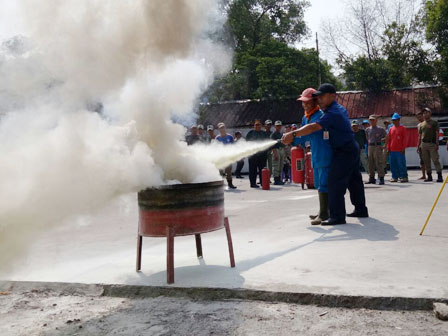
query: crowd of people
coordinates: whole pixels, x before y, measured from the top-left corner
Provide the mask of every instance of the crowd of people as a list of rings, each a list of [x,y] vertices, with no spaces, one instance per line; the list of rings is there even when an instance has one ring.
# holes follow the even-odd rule
[[[365,184],[376,184],[375,171],[378,177],[378,184],[385,185],[384,177],[390,167],[392,176],[390,180],[391,183],[398,182],[404,183],[409,182],[407,170],[405,151],[408,143],[408,133],[405,126],[401,125],[401,116],[397,113],[392,113],[391,121],[387,120],[384,121],[384,128],[377,126],[377,116],[371,115],[368,120],[363,120],[360,127],[359,122],[355,120],[352,121],[352,127],[355,138],[360,148],[360,156],[361,166],[364,171],[369,174],[369,179]],[[443,182],[442,169],[438,153],[440,136],[440,130],[438,122],[431,118],[432,111],[427,107],[422,110],[417,112],[416,117],[418,122],[417,127],[419,137],[418,140],[417,150],[420,160],[420,167],[422,175],[419,179],[425,182],[429,182],[433,181],[432,174],[432,167],[431,162],[435,166],[437,174],[437,182]]]
[[[315,187],[319,196],[319,212],[310,216],[312,225],[329,225],[346,224],[345,217],[369,217],[365,202],[364,183],[384,185],[388,166],[391,172],[391,183],[398,182],[405,183],[409,181],[407,170],[405,153],[408,133],[405,126],[401,125],[401,116],[397,113],[392,113],[391,120],[384,120],[384,127],[378,126],[378,117],[374,115],[361,122],[354,120],[350,122],[346,109],[336,101],[336,90],[333,84],[322,84],[318,89],[309,88],[303,91],[298,100],[302,103],[304,115],[300,129],[294,124],[284,126],[280,120],[274,122],[267,120],[263,123],[258,119],[254,121],[253,128],[245,137],[238,130],[233,136],[227,133],[225,124],[221,122],[217,126],[219,134],[215,136],[213,126],[209,125],[205,134],[203,125],[191,126],[191,133],[185,138],[189,146],[197,142],[209,143],[213,141],[218,141],[226,145],[239,141],[263,141],[269,139],[278,141],[275,145],[269,149],[248,157],[250,188],[259,188],[262,180],[262,169],[268,168],[276,186],[291,182],[291,146],[301,146],[312,151],[312,163]],[[443,182],[442,169],[438,155],[439,143],[439,123],[431,118],[431,109],[425,108],[417,113],[418,125],[418,142],[417,151],[420,157],[421,179],[427,182],[433,181],[432,174],[432,162],[437,170],[437,182]],[[354,209],[352,213],[346,214],[344,195],[348,189]],[[232,182],[232,167],[228,166],[224,171],[229,188],[236,188]],[[235,178],[243,178],[241,171],[244,165],[244,159],[236,163]],[[365,171],[369,177],[367,181],[363,182],[361,170]]]
[[[274,123],[274,131],[272,131],[272,121],[267,119],[264,123],[264,130],[260,120],[255,120],[254,124],[254,128],[247,133],[245,138],[240,131],[236,131],[233,136],[227,132],[226,125],[222,122],[218,123],[217,127],[219,135],[215,135],[215,130],[213,125],[207,125],[207,134],[205,134],[203,125],[194,125],[190,127],[190,132],[186,137],[186,141],[188,145],[192,145],[196,143],[210,143],[217,141],[226,144],[231,144],[239,141],[243,142],[250,141],[278,140],[277,144],[269,149],[258,153],[248,158],[250,187],[255,188],[259,188],[261,184],[261,174],[264,167],[268,168],[272,174],[275,185],[283,185],[287,182],[291,182],[291,145],[284,145],[281,141],[283,134],[282,130],[283,126],[282,122],[278,120]],[[223,170],[230,189],[236,189],[232,182],[232,165]],[[236,168],[234,174],[237,179],[244,179],[241,172],[244,166],[244,158],[236,163]],[[296,124],[285,125],[286,132],[297,128]]]

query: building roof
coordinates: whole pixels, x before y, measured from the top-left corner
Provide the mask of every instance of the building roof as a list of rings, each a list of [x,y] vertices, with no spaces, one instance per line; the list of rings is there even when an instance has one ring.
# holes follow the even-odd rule
[[[350,118],[366,118],[372,114],[382,117],[390,117],[395,111],[402,116],[412,116],[425,107],[431,108],[434,115],[439,116],[448,115],[448,88],[436,86],[432,87],[426,87],[408,88],[375,93],[359,91],[337,92],[337,101],[346,107]],[[296,101],[296,97],[279,100],[249,100],[228,102],[201,105],[199,123],[206,125],[211,124],[216,126],[218,122],[224,122],[228,128],[251,127],[255,119],[259,119],[263,122],[268,119],[273,121],[280,120],[285,124],[301,123],[303,115],[303,109],[300,102]]]
[[[273,124],[277,120],[281,120],[283,124],[301,123],[303,115],[303,109],[300,102],[296,101],[297,98],[291,98],[280,100],[255,100],[237,101],[212,104],[202,104],[198,123],[206,125],[212,124],[216,126],[220,122],[224,122],[228,128],[249,127],[253,125],[255,119],[259,119],[263,122],[268,119],[272,120]]]
[[[440,87],[422,87],[418,88],[409,88],[389,91],[385,91],[376,94],[374,93],[358,91],[359,92],[338,92],[338,102],[346,107],[350,118],[365,118],[372,114],[384,117],[390,117],[395,111],[402,116],[412,116],[425,107],[429,107],[434,115],[448,115],[448,103],[443,104],[443,96],[447,101],[448,95],[448,89]]]

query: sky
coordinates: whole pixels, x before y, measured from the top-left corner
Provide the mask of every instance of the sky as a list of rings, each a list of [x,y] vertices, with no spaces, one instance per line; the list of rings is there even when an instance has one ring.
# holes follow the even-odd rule
[[[16,33],[20,25],[21,25],[18,13],[16,0],[0,0],[0,40],[7,38]]]
[[[313,34],[313,42],[314,40],[315,33],[321,34],[320,26],[323,20],[330,20],[343,15],[343,11],[345,7],[345,0],[310,0],[311,5],[305,12],[305,20],[309,28]]]
[[[323,21],[337,19],[337,17],[342,17],[345,6],[345,0],[310,0],[311,5],[305,12],[305,21],[311,33],[310,37],[304,41],[298,44],[298,47],[316,48],[316,32],[318,33],[319,39],[320,57],[327,60],[331,64],[335,63],[333,59],[334,55],[330,54],[326,49],[322,37],[323,33],[320,27]]]

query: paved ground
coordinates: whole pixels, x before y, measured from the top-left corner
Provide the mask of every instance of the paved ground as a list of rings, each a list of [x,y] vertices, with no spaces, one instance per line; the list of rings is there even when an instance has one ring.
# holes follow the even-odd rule
[[[361,309],[357,310],[296,305],[296,304],[237,301],[193,301],[188,299],[163,297],[142,299],[130,299],[103,297],[96,295],[74,295],[61,292],[32,290],[26,291],[3,292],[0,296],[0,336],[55,335],[175,335],[252,335],[256,336],[273,335],[400,335],[439,336],[448,335],[448,323],[437,320],[432,312],[424,311],[377,311]]]
[[[438,183],[425,184],[416,180],[419,172],[410,171],[410,183],[367,186],[366,193],[371,219],[350,219],[348,224],[335,227],[311,227],[307,215],[317,210],[317,191],[303,190],[297,186],[272,187],[270,191],[248,189],[248,179],[236,180],[237,190],[225,192],[226,212],[229,218],[233,236],[237,268],[230,269],[224,230],[202,235],[204,259],[198,260],[195,255],[194,237],[180,237],[175,240],[176,287],[213,287],[257,289],[273,291],[326,293],[330,294],[448,298],[448,227],[447,223],[448,187],[444,192],[423,237],[418,234],[442,184]],[[1,270],[0,279],[13,280],[159,285],[166,285],[165,258],[166,248],[164,239],[144,238],[142,272],[135,273],[135,253],[137,222],[137,207],[135,195],[127,195],[115,201],[98,213],[69,220],[35,240],[23,257],[11,263],[12,268]],[[347,196],[348,210],[352,209]]]

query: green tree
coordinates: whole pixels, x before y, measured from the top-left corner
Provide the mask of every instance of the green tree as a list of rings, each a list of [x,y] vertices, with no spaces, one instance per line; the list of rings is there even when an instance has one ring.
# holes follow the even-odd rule
[[[340,60],[343,69],[347,87],[349,89],[358,89],[378,92],[395,88],[407,87],[419,83],[435,83],[434,63],[430,52],[424,48],[423,43],[424,39],[420,32],[420,27],[417,22],[413,25],[406,25],[393,22],[388,25],[381,38],[382,44],[378,51],[377,56],[365,54],[356,57]]]
[[[216,81],[209,91],[208,97],[211,102],[227,100],[255,98],[279,98],[295,96],[306,87],[317,87],[318,59],[315,49],[308,49],[298,50],[276,40],[270,40],[258,45],[255,49],[237,53],[235,61],[234,70],[226,76]],[[327,62],[320,60],[321,66],[322,81],[340,84],[331,72],[331,68]]]
[[[253,49],[259,44],[272,39],[291,44],[299,41],[306,35],[307,31],[306,25],[304,21],[304,10],[309,5],[308,1],[302,0],[233,0],[227,7],[227,12],[229,29],[234,37],[234,46],[237,51]]]
[[[369,59],[365,54],[354,59],[347,60],[343,65],[344,75],[346,83],[346,88],[350,90],[365,90],[373,92],[379,92],[383,90],[391,89],[393,87],[387,61],[382,58]]]
[[[383,57],[386,59],[391,83],[393,87],[397,88],[409,86],[416,83],[425,83],[434,82],[434,78],[433,63],[431,59],[429,51],[423,47],[423,36],[420,36],[420,27],[418,23],[408,26],[402,24],[400,25],[393,21],[386,29],[382,38],[383,45],[381,49]]]
[[[448,0],[430,0],[426,1],[425,10],[426,36],[429,42],[434,44],[439,55],[439,56],[435,63],[438,80],[443,84],[448,85]]]
[[[311,86],[317,87],[318,65],[320,61],[322,81],[338,82],[332,74],[329,64],[319,59],[315,50],[311,49],[299,50],[291,46],[306,36],[307,30],[303,17],[305,8],[309,5],[308,1],[302,0],[234,0],[228,2],[225,6],[227,12],[228,20],[226,27],[227,36],[232,36],[231,40],[235,49],[233,70],[226,75],[216,80],[205,94],[209,101],[214,102],[218,101],[268,97],[277,98],[297,95],[299,91]]]
[[[323,41],[338,54],[338,63],[344,71],[343,77],[346,82],[348,89],[359,89],[377,92],[383,90],[405,87],[416,84],[435,83],[434,58],[433,54],[425,41],[421,12],[420,0],[401,0],[393,1],[371,0],[348,0],[344,17],[338,22],[329,22],[323,26],[325,32]],[[350,54],[355,50],[357,54]]]

